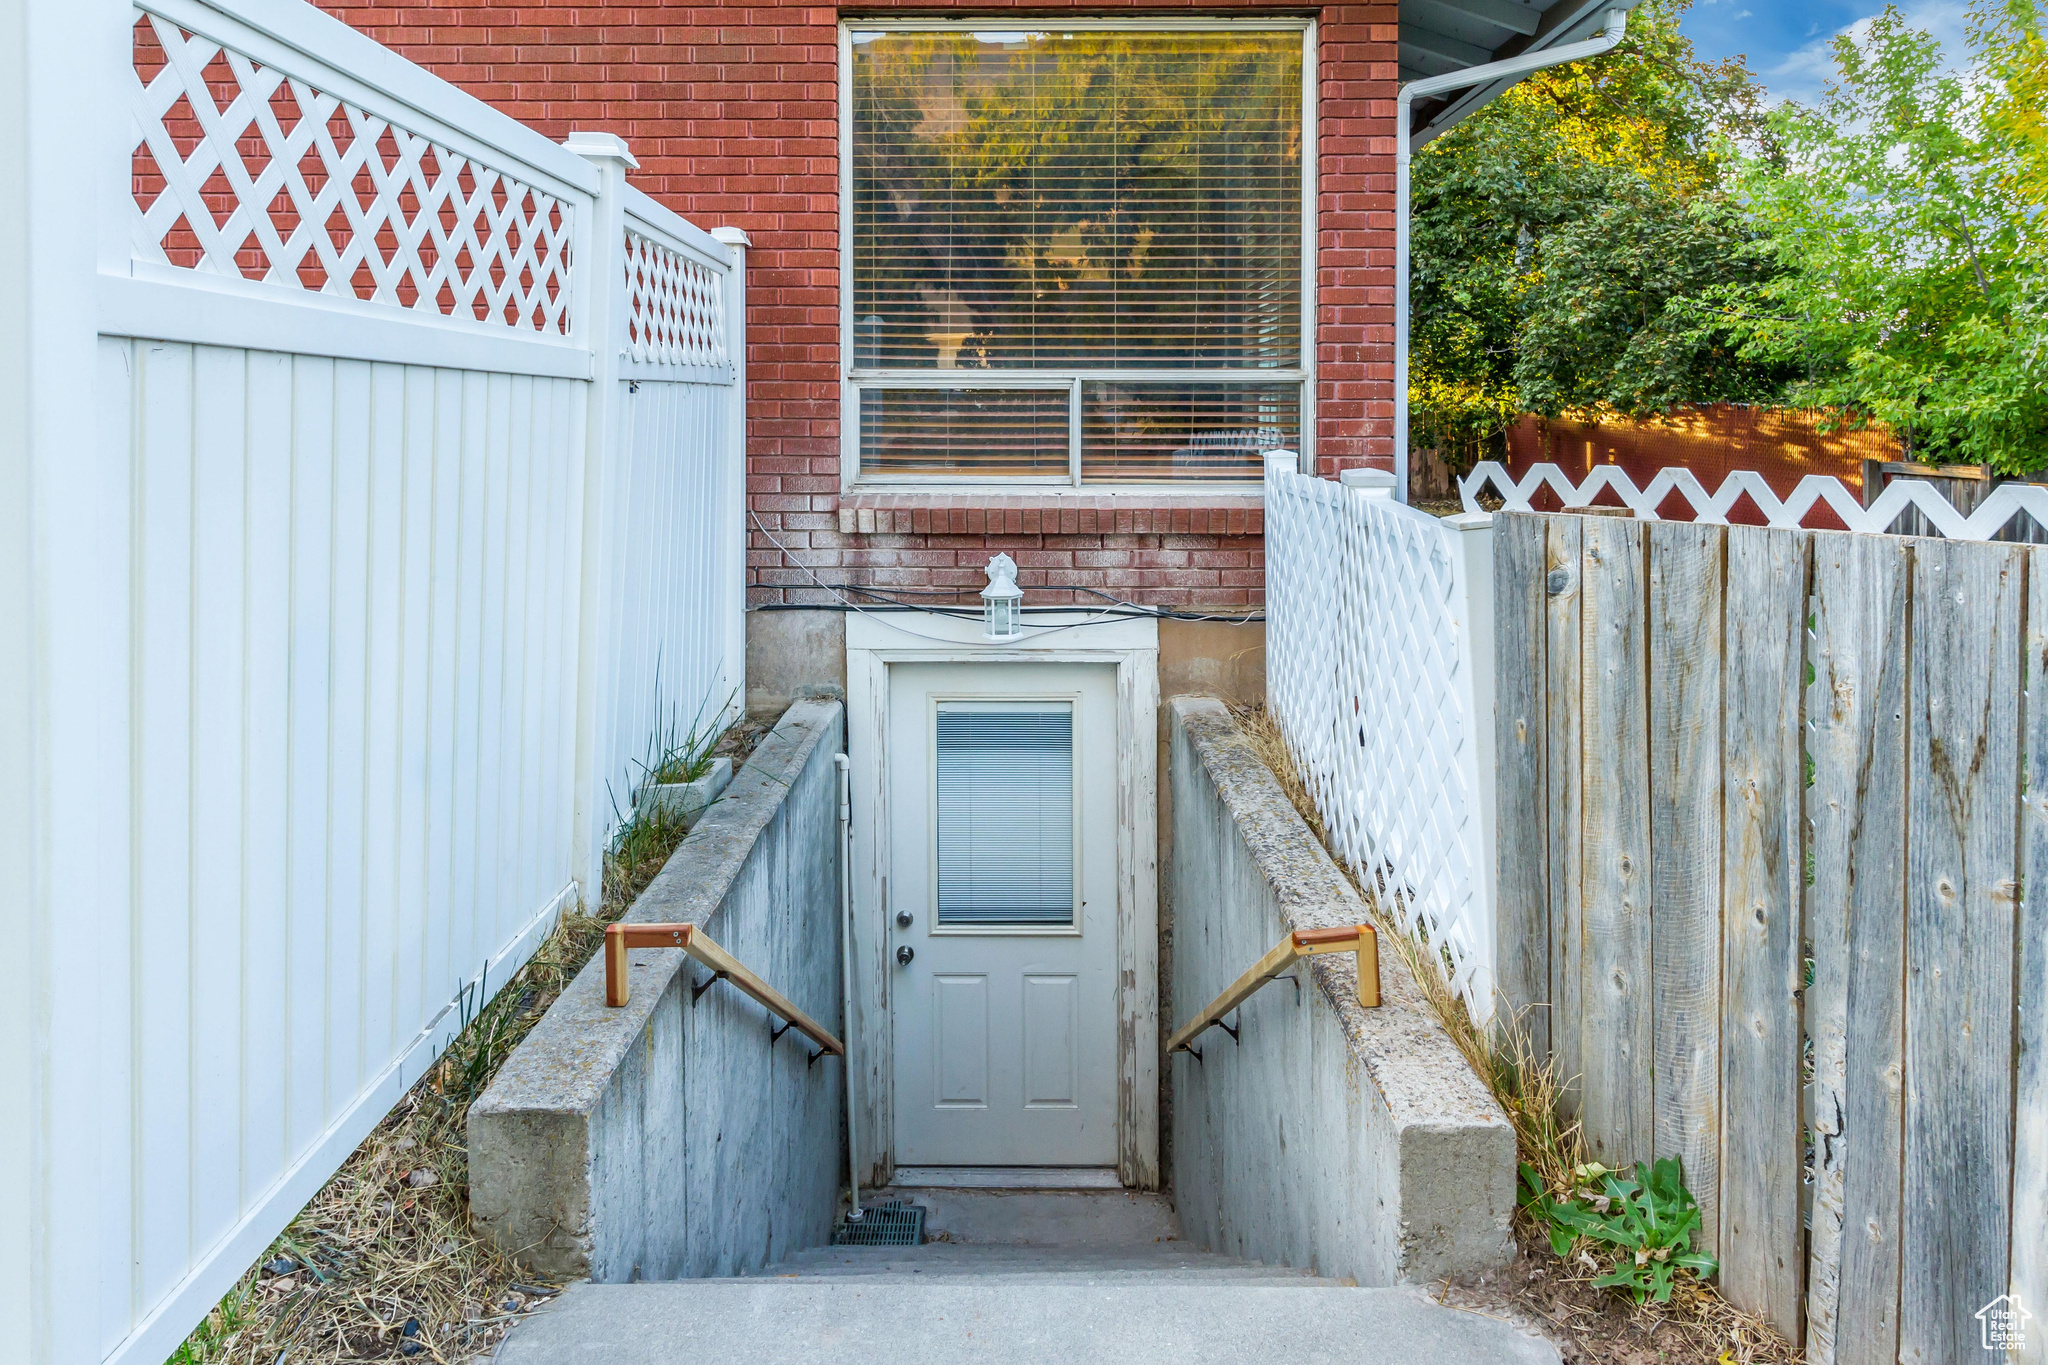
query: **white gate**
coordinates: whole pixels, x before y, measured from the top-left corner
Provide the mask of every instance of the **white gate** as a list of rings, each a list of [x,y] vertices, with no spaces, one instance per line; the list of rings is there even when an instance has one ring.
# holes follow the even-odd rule
[[[158,1364],[444,1046],[465,1014],[523,963],[563,907],[596,895],[600,852],[661,710],[723,721],[742,684],[741,252],[627,188],[628,149],[609,136],[551,143],[297,0],[86,0],[31,10],[7,63],[5,196],[27,246],[0,264],[21,307],[0,324],[13,409],[1,444],[0,822],[15,886],[0,924],[19,951],[0,975],[0,1165],[17,1202],[3,1236],[26,1254],[0,1273],[0,1336],[33,1360]]]

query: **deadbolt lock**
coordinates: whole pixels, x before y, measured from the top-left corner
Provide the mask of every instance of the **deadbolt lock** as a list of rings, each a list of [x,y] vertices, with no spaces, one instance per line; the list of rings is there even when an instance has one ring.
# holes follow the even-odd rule
[[[895,923],[900,928],[910,928],[913,918],[910,912],[906,910],[899,910],[895,915]]]

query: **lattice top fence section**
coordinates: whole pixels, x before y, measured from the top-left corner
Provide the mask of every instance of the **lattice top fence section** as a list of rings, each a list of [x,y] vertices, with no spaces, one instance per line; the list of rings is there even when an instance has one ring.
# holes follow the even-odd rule
[[[1337,855],[1353,869],[1408,931],[1445,954],[1453,983],[1477,1019],[1492,1014],[1493,926],[1486,871],[1493,855],[1482,818],[1479,737],[1473,717],[1474,642],[1469,593],[1451,530],[1437,519],[1382,497],[1295,472],[1290,457],[1268,456],[1265,479],[1268,697]]]
[[[625,264],[627,299],[627,348],[633,360],[642,363],[681,366],[726,367],[729,362],[723,280],[713,269],[628,227],[625,238]]]
[[[1566,511],[1595,507],[1602,493],[1611,491],[1639,520],[1662,520],[1660,509],[1674,492],[1683,497],[1698,522],[1723,525],[1745,494],[1771,527],[1799,528],[1816,509],[1825,506],[1852,532],[1889,533],[1902,515],[1917,510],[1936,534],[1946,539],[1992,541],[2011,530],[2032,529],[2013,525],[2023,512],[2040,528],[2048,531],[2048,486],[2001,483],[1971,512],[1958,511],[1938,488],[1922,480],[1902,479],[1889,483],[1869,506],[1833,476],[1811,475],[1802,478],[1789,496],[1781,499],[1757,472],[1731,471],[1717,492],[1711,492],[1686,468],[1661,469],[1641,491],[1624,471],[1613,467],[1597,468],[1579,485],[1555,464],[1534,464],[1518,483],[1502,465],[1488,461],[1480,463],[1458,483],[1465,510],[1481,511],[1478,498],[1489,487],[1504,500],[1504,510],[1529,511],[1538,492],[1547,488]]]
[[[135,24],[131,96],[134,122],[132,242],[138,260],[485,323],[528,334],[566,335],[571,327],[571,203],[229,48],[145,11]]]

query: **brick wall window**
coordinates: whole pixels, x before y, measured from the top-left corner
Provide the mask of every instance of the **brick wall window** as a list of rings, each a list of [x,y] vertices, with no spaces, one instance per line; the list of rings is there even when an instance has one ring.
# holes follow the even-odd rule
[[[838,9],[758,0],[699,0],[650,8],[620,0],[520,0],[515,4],[452,3],[448,0],[315,0],[356,27],[554,139],[582,128],[626,137],[641,163],[632,183],[701,226],[741,226],[753,237],[748,264],[750,601],[762,605],[830,602],[818,579],[892,590],[954,590],[972,607],[991,553],[1010,552],[1033,603],[1083,602],[1043,586],[1050,582],[1084,585],[1141,602],[1235,610],[1263,600],[1262,510],[1256,485],[1219,483],[1056,485],[920,476],[895,485],[856,481],[852,463],[851,327],[845,246],[847,35]],[[982,20],[1011,11],[1015,31],[1111,32],[1106,11],[1166,32],[1234,14],[1265,33],[1282,31],[1262,7],[1315,17],[1303,154],[1317,208],[1312,244],[1313,378],[1302,399],[1303,437],[1318,473],[1391,462],[1393,104],[1399,79],[1399,0],[1336,0],[1312,6],[1243,0],[863,0],[858,27],[885,32],[884,17],[928,19],[947,8]],[[888,402],[944,404],[947,390],[892,392]],[[1059,460],[1057,439],[1027,445],[1032,460]],[[1025,409],[1069,395],[1015,394]]]
[[[1182,484],[1256,481],[1261,451],[1297,447],[1314,422],[1309,293],[1315,122],[1303,71],[1314,69],[1314,24],[1302,20],[1125,20],[1036,29],[941,21],[853,21],[842,26],[842,353],[845,365],[844,469],[848,484]]]

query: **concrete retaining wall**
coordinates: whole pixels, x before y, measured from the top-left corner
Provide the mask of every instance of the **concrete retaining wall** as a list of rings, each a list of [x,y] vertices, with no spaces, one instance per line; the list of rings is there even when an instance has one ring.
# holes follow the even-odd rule
[[[1390,946],[1382,962],[1383,1007],[1369,1011],[1356,1005],[1354,959],[1348,954],[1321,956],[1295,969],[1302,985],[1276,980],[1245,1003],[1239,1045],[1218,1028],[1200,1038],[1201,1062],[1184,1053],[1172,1059],[1175,1200],[1188,1235],[1219,1251],[1294,1266],[1375,1286],[1467,1276],[1504,1263],[1514,1254],[1509,1229],[1515,1186],[1515,1143],[1506,1117],[1433,1016]],[[1178,698],[1171,703],[1172,875],[1176,919],[1172,965],[1175,1022],[1194,1014],[1291,930],[1363,923],[1368,912],[1222,706],[1211,698]]]
[[[810,1066],[807,1040],[793,1030],[771,1044],[772,1016],[727,984],[714,985],[693,1006],[689,987],[709,973],[676,949],[633,952],[629,1005],[605,1007],[602,956],[592,960],[511,1057],[468,1116],[473,1221],[496,1243],[538,1273],[608,1282],[730,1275],[829,1240],[844,1168],[842,1061],[827,1057]],[[631,909],[628,920],[694,923],[828,1028],[843,1037],[835,754],[844,748],[844,710],[837,700],[794,703]]]

